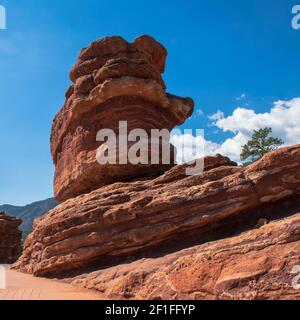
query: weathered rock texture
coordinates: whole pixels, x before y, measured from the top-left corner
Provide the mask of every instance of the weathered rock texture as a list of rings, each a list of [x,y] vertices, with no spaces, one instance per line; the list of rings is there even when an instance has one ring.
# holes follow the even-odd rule
[[[7,215],[3,212],[0,212],[0,264],[7,264],[12,263],[16,261],[20,254],[21,242],[21,232],[18,228],[22,222],[21,220]]]
[[[54,190],[57,199],[61,201],[86,193],[113,182],[127,181],[150,174],[158,175],[171,168],[175,161],[173,148],[171,154],[171,164],[165,164],[149,165],[100,165],[96,160],[96,151],[104,143],[96,141],[97,132],[101,129],[113,129],[118,135],[119,121],[127,121],[128,131],[138,128],[144,129],[149,134],[152,129],[166,129],[170,130],[183,123],[192,113],[194,104],[191,98],[180,98],[166,93],[166,88],[161,75],[164,71],[167,52],[165,48],[149,36],[140,36],[133,43],[129,43],[120,37],[108,37],[92,43],[89,47],[82,50],[76,64],[71,70],[70,77],[74,84],[67,90],[65,104],[54,120],[51,138],[51,150],[55,166]]]
[[[62,275],[66,272],[123,261],[134,256],[153,253],[158,254],[164,245],[176,248],[175,244],[191,245],[191,240],[199,243],[225,236],[249,225],[253,225],[261,218],[273,219],[277,217],[276,210],[285,211],[292,209],[300,209],[299,201],[300,189],[300,145],[273,151],[256,163],[245,168],[235,166],[229,159],[221,156],[205,158],[205,172],[196,176],[185,176],[186,165],[178,166],[158,178],[146,181],[138,181],[130,183],[119,183],[101,188],[90,193],[65,202],[35,222],[33,232],[26,241],[23,255],[14,266],[19,270],[37,275]],[[186,290],[190,289],[188,284]]]
[[[299,265],[300,261],[300,213],[291,217],[272,223],[261,228],[246,232],[238,236],[185,249],[162,257],[143,259],[71,278],[65,280],[75,285],[97,290],[104,293],[108,299],[158,299],[167,300],[190,299],[201,300],[210,299],[236,300],[245,299],[249,300],[282,299],[296,300],[300,298],[300,290],[292,286],[300,283],[297,277],[300,273],[294,271],[295,266]]]

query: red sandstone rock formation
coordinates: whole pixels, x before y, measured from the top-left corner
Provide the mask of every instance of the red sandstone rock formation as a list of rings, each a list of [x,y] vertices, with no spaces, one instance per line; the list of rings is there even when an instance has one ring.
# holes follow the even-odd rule
[[[57,199],[61,201],[86,193],[113,182],[128,181],[151,174],[158,175],[171,168],[174,163],[174,154],[171,158],[171,164],[145,165],[100,165],[96,160],[96,151],[102,143],[96,141],[97,132],[104,128],[112,129],[118,133],[119,121],[128,121],[128,131],[137,128],[145,129],[148,135],[152,129],[166,129],[170,130],[183,123],[192,113],[194,104],[192,100],[177,97],[166,93],[166,88],[161,75],[164,71],[167,52],[165,48],[149,36],[140,36],[133,43],[129,43],[120,37],[109,37],[93,42],[89,47],[82,50],[76,64],[71,70],[70,77],[74,84],[67,90],[65,104],[54,120],[51,138],[51,150],[55,166],[54,190]]]
[[[300,290],[293,287],[297,282],[297,274],[293,270],[300,262],[300,213],[291,217],[272,223],[261,228],[246,232],[238,236],[193,247],[160,257],[143,259],[70,278],[66,280],[74,285],[97,290],[105,294],[108,299],[145,299],[178,300],[182,299],[197,300],[236,300],[240,299],[255,300],[277,299],[300,300]]]
[[[18,228],[22,222],[21,220],[13,217],[7,216],[4,212],[0,212],[0,264],[7,264],[15,262],[19,256],[20,252],[21,244],[21,232]]]
[[[279,208],[286,212],[289,207],[299,205],[300,183],[300,145],[284,148],[268,154],[258,162],[245,168],[234,166],[230,160],[221,156],[205,158],[205,172],[195,176],[185,176],[186,165],[176,167],[156,179],[126,183],[120,183],[103,187],[88,194],[67,201],[35,222],[33,232],[26,241],[23,254],[14,267],[19,270],[37,275],[60,275],[65,272],[118,261],[123,262],[130,257],[151,252],[158,253],[164,245],[170,244],[174,248],[179,244],[189,245],[191,239],[198,243],[217,238],[250,225],[255,225],[260,218],[274,219]],[[185,290],[189,290],[189,284]]]
[[[99,165],[96,161],[96,152],[100,144],[96,142],[96,134],[100,128],[110,128],[118,132],[119,121],[128,120],[128,129],[143,128],[149,133],[151,129],[171,129],[178,124],[182,124],[193,110],[193,100],[180,98],[167,94],[161,74],[164,70],[167,53],[163,46],[150,37],[142,36],[130,44],[120,37],[106,38],[95,42],[81,51],[78,61],[71,71],[70,76],[74,84],[67,91],[65,104],[54,120],[51,139],[51,150],[56,168],[54,187],[58,200],[68,200],[34,222],[34,229],[25,242],[23,254],[14,265],[14,269],[39,276],[54,276],[79,286],[101,291],[107,298],[126,299],[300,299],[300,290],[292,287],[294,266],[299,264],[300,250],[300,145],[280,149],[268,154],[261,160],[247,167],[239,167],[228,159],[220,155],[205,158],[204,172],[193,176],[186,176],[186,169],[193,167],[194,163],[176,166],[159,164],[155,166],[145,165]]]

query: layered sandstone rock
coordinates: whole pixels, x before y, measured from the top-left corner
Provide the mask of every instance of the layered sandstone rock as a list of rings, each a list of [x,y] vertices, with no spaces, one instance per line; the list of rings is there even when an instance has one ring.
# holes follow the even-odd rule
[[[130,257],[153,253],[157,255],[164,246],[176,248],[176,244],[190,246],[192,241],[199,243],[225,236],[255,223],[261,218],[273,219],[277,217],[278,210],[286,212],[292,208],[300,210],[299,198],[300,192],[300,145],[284,148],[268,154],[258,162],[245,168],[236,166],[227,158],[220,156],[205,158],[205,172],[194,176],[186,176],[185,171],[188,165],[177,166],[158,178],[146,181],[139,181],[128,183],[119,183],[103,187],[88,194],[66,201],[43,217],[35,222],[33,232],[26,241],[23,254],[14,267],[19,270],[37,275],[61,275],[68,271],[78,270],[93,266],[102,266],[109,263],[123,262]]]
[[[149,36],[142,36],[130,43],[119,37],[111,37],[98,40],[82,50],[70,74],[73,85],[67,90],[65,104],[54,120],[51,137],[51,150],[55,166],[54,188],[56,197],[65,202],[34,222],[33,231],[25,241],[23,254],[12,268],[39,276],[55,277],[79,286],[100,291],[108,298],[123,299],[299,299],[300,293],[298,281],[300,248],[300,144],[272,152],[248,167],[240,167],[229,159],[220,155],[204,158],[204,171],[191,176],[186,173],[195,166],[195,162],[175,166],[175,150],[170,145],[168,136],[161,139],[158,144],[170,147],[170,163],[164,163],[160,154],[158,164],[98,164],[95,155],[104,155],[108,150],[108,142],[97,141],[96,137],[100,129],[111,129],[121,138],[125,134],[119,130],[120,122],[126,121],[126,132],[139,128],[150,134],[153,129],[171,129],[185,121],[193,112],[193,100],[168,94],[162,76],[167,55],[165,48]],[[21,234],[17,229],[20,221],[0,213],[0,262],[13,262],[17,257]],[[119,156],[124,156],[123,142],[114,146]]]
[[[5,264],[12,263],[16,261],[20,254],[21,244],[21,231],[18,229],[22,222],[21,220],[14,217],[10,217],[3,212],[0,212],[0,264]]]
[[[251,300],[281,299],[300,300],[300,283],[299,279],[300,271],[299,265],[300,257],[300,213],[290,217],[244,233],[239,236],[208,243],[193,247],[160,257],[143,259],[70,278],[66,280],[74,285],[97,290],[105,294],[108,299],[145,299],[178,300],[182,299],[197,300],[213,299],[236,300],[244,299]]]
[[[144,129],[149,135],[152,129],[166,129],[171,130],[176,126],[182,124],[192,113],[194,104],[192,100],[187,98],[180,98],[166,93],[166,88],[161,75],[164,71],[167,53],[165,48],[149,36],[140,36],[133,43],[129,43],[120,37],[109,37],[93,42],[89,47],[82,50],[76,64],[71,70],[70,77],[74,84],[67,90],[65,104],[54,120],[51,138],[51,150],[55,166],[54,190],[57,199],[61,201],[86,193],[113,182],[128,181],[138,177],[161,174],[172,167],[175,161],[174,151],[171,146],[171,154],[169,163],[163,162],[161,158],[158,164],[151,165],[145,164],[138,165],[126,164],[110,165],[106,164],[100,165],[96,160],[97,150],[105,154],[106,146],[96,140],[97,132],[101,129],[112,129],[119,136],[119,121],[127,121],[127,131],[138,128]],[[163,141],[162,144],[170,141]]]

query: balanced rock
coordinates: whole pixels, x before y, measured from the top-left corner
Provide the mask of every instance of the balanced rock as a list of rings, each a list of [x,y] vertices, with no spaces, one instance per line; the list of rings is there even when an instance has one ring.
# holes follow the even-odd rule
[[[274,220],[282,213],[288,214],[289,210],[300,210],[299,198],[300,190],[300,145],[277,150],[268,154],[259,161],[247,167],[238,167],[227,158],[220,156],[204,158],[204,173],[193,176],[185,176],[186,165],[181,165],[173,168],[161,176],[151,180],[126,183],[118,183],[100,188],[88,194],[66,201],[35,222],[33,232],[26,240],[23,255],[15,265],[15,269],[41,276],[50,275],[62,275],[69,271],[84,270],[95,265],[99,267],[112,263],[123,262],[134,257],[151,253],[157,255],[164,246],[174,248],[183,245],[187,247],[195,242],[200,243],[225,237],[244,228],[255,226],[260,219]]]
[[[70,77],[74,84],[67,90],[65,104],[54,120],[51,138],[51,150],[55,167],[54,191],[57,199],[61,201],[86,193],[108,184],[116,182],[127,181],[140,177],[158,175],[170,169],[175,164],[175,150],[171,147],[169,163],[165,163],[160,156],[158,164],[125,164],[121,162],[117,164],[99,164],[96,158],[97,152],[105,153],[107,149],[105,143],[96,141],[97,132],[102,129],[111,129],[119,136],[119,123],[127,120],[127,131],[134,129],[144,129],[149,136],[152,129],[166,129],[170,131],[176,126],[183,124],[193,111],[194,104],[192,99],[178,97],[166,93],[166,87],[161,75],[164,71],[167,52],[163,46],[149,36],[140,36],[133,43],[129,43],[120,37],[109,37],[93,42],[89,47],[82,50],[77,62],[70,72]],[[170,143],[168,139],[162,143]]]
[[[14,217],[10,217],[3,212],[0,212],[0,264],[7,264],[12,263],[16,261],[20,254],[21,244],[21,231],[18,229],[22,222],[21,220]]]

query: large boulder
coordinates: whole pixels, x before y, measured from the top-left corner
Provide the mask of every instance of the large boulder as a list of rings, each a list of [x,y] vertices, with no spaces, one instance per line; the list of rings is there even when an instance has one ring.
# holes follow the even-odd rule
[[[167,53],[166,49],[159,43],[149,36],[140,36],[132,44],[119,37],[109,37],[94,42],[88,47],[82,50],[77,62],[71,71],[70,77],[74,84],[66,91],[66,100],[64,106],[54,119],[51,137],[51,150],[55,167],[54,189],[56,198],[61,201],[92,191],[102,186],[116,182],[129,181],[135,178],[151,175],[158,175],[170,169],[175,163],[175,150],[171,147],[169,163],[165,163],[160,156],[158,164],[123,164],[123,162],[112,165],[108,164],[99,164],[96,159],[97,152],[103,153],[107,151],[105,143],[96,141],[97,132],[101,129],[111,129],[119,135],[119,121],[127,121],[127,131],[134,129],[144,129],[149,136],[152,129],[166,129],[170,131],[176,126],[183,124],[193,111],[194,104],[192,99],[178,97],[166,93],[166,87],[161,75],[164,70]],[[167,137],[162,143],[170,144]]]
[[[15,262],[18,258],[20,254],[21,244],[21,231],[18,229],[22,222],[21,220],[14,217],[8,216],[5,212],[0,212],[0,264],[7,264]]]
[[[221,238],[257,223],[261,218],[274,219],[282,212],[294,209],[300,210],[299,200],[300,188],[300,144],[269,153],[258,162],[247,167],[238,167],[227,158],[220,156],[205,158],[204,172],[194,176],[186,176],[185,169],[193,164],[177,166],[158,178],[127,183],[118,183],[100,188],[88,194],[66,201],[43,217],[35,221],[33,233],[26,239],[23,255],[15,265],[16,269],[37,275],[61,275],[69,271],[80,270],[94,266],[103,266],[110,263],[123,262],[130,257],[156,252],[157,255],[163,246],[169,246],[174,249],[178,244],[188,246],[193,242],[199,243],[212,239]]]
[[[194,300],[267,300],[300,300],[300,294],[300,213],[293,216],[274,222],[230,238],[195,246],[166,255],[138,260],[65,279],[73,285],[101,291],[108,299],[124,299],[179,300],[183,299]]]

